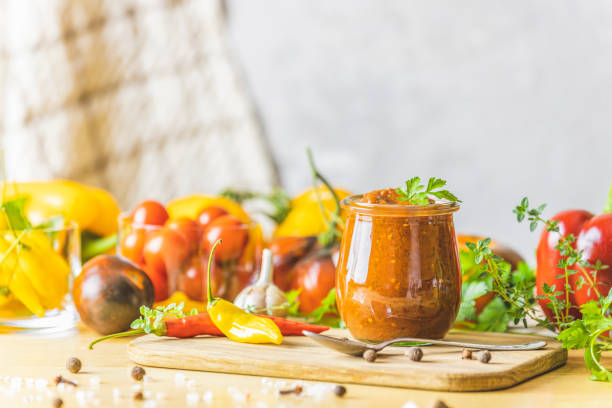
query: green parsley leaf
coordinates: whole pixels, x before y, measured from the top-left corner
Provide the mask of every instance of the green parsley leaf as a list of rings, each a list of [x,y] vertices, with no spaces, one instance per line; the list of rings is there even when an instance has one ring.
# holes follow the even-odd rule
[[[446,185],[446,181],[438,178],[433,177],[429,178],[426,188],[420,184],[420,177],[413,177],[405,182],[405,187],[400,187],[396,189],[397,193],[400,195],[399,200],[409,202],[415,205],[428,205],[433,197],[450,201],[462,202],[456,196],[447,190],[439,190]]]
[[[481,281],[476,281],[472,282],[467,282],[462,285],[461,301],[459,311],[456,320],[458,322],[472,321],[476,320],[475,299],[486,294],[489,290],[486,283]]]

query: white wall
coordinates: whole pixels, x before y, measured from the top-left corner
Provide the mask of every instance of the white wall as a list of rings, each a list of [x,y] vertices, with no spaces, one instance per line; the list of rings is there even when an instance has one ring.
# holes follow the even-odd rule
[[[488,234],[516,247],[532,260],[537,236],[529,233],[526,225],[517,225],[510,210],[526,194],[536,203],[549,202],[549,216],[558,210],[575,207],[601,211],[612,176],[612,1],[445,0],[431,1],[319,0],[230,0],[230,23],[233,46],[259,104],[278,163],[284,185],[294,193],[310,183],[303,146],[312,146],[321,169],[333,182],[358,192],[397,184],[414,175],[447,178],[452,189],[465,203],[456,218],[459,231]]]

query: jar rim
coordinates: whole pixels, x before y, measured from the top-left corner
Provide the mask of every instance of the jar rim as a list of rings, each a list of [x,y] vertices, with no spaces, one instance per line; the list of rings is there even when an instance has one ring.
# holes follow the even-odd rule
[[[347,197],[340,202],[344,209],[361,214],[381,216],[401,216],[406,217],[429,216],[452,214],[460,209],[460,203],[455,201],[440,200],[428,205],[414,205],[378,203],[366,203],[358,201],[363,197],[363,193]]]

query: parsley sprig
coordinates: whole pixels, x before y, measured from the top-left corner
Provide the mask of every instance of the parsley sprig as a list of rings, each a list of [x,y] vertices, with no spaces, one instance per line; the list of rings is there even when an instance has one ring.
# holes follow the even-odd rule
[[[420,184],[420,177],[413,177],[405,182],[405,187],[400,187],[396,189],[397,193],[400,195],[399,200],[409,202],[415,205],[426,205],[430,204],[430,200],[434,197],[438,199],[445,199],[450,201],[461,202],[456,196],[447,190],[441,188],[448,184],[445,180],[433,177],[429,178],[428,182],[426,187]]]
[[[156,331],[159,327],[165,317],[183,318],[182,317],[198,314],[198,310],[194,308],[190,311],[186,313],[183,310],[184,306],[184,302],[178,303],[180,304],[173,303],[163,306],[158,306],[153,309],[144,305],[139,308],[141,316],[132,322],[130,326],[133,329],[141,329],[148,334]]]

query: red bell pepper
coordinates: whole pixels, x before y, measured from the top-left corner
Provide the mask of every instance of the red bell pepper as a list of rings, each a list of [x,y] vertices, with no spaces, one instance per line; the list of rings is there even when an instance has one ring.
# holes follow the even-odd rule
[[[569,284],[574,293],[568,294],[571,306],[570,314],[576,318],[582,318],[578,307],[589,301],[598,299],[596,291],[588,284],[590,278],[601,295],[606,296],[612,286],[612,212],[596,216],[584,210],[568,210],[555,215],[551,220],[558,220],[559,233],[543,231],[538,245],[537,252],[536,286],[538,295],[544,295],[543,284],[555,285],[555,291],[560,291],[559,299],[565,299],[565,281],[563,269],[557,267],[561,257],[558,250],[554,248],[557,244],[561,235],[565,236],[572,234],[577,238],[573,244],[574,248],[583,253],[583,260],[593,265],[599,260],[604,266],[608,264],[609,268],[597,271],[596,276],[593,276],[594,270],[588,267],[583,267],[577,264],[573,266],[578,272],[569,276]],[[547,306],[549,299],[538,299],[545,314],[551,321],[555,321],[554,312]],[[580,278],[588,283],[582,285],[578,283]]]

